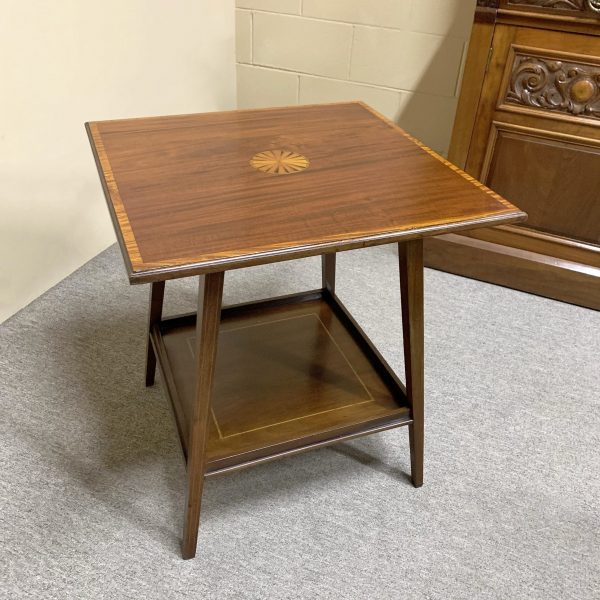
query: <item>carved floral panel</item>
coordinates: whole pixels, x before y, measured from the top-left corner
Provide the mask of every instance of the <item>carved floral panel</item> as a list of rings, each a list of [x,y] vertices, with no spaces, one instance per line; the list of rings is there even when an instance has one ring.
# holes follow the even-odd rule
[[[568,10],[582,12],[600,13],[600,0],[507,0],[507,6],[527,6],[537,8],[545,8],[559,10]]]
[[[519,105],[575,117],[600,120],[600,65],[587,64],[555,57],[533,55],[516,52],[512,70],[506,92],[504,102],[509,105]]]

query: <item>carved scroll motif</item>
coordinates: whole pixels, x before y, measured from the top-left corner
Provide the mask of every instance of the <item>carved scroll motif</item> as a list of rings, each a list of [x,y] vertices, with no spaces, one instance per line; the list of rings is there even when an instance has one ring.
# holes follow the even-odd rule
[[[600,67],[535,56],[517,54],[515,60],[505,100],[508,104],[515,104],[568,114],[591,119],[600,119]]]
[[[585,9],[584,4],[584,0],[509,0],[508,4],[517,5],[526,5],[543,8],[574,10],[582,11]]]
[[[508,0],[508,5],[523,5],[542,8],[558,9],[585,12],[587,8],[588,10],[600,13],[600,0]]]

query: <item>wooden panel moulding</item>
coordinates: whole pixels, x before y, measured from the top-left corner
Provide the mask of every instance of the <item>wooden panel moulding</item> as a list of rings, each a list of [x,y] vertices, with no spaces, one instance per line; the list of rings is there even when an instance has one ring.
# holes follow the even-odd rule
[[[579,263],[584,267],[589,266],[597,270],[600,276],[600,245],[590,244],[562,236],[558,236],[522,227],[517,224],[466,232],[460,234],[463,236],[523,250],[556,258],[563,261]]]
[[[479,0],[470,39],[462,82],[462,92],[458,106],[452,134],[448,158],[454,164],[465,170],[470,145],[477,116],[484,79],[492,51],[492,41],[495,28],[494,24],[496,9],[485,6],[485,0]]]
[[[497,23],[535,28],[539,30],[549,30],[565,32],[570,32],[595,36],[600,35],[600,0],[594,0],[590,2],[586,0],[564,0],[544,0],[537,2],[510,0],[501,0],[497,13]]]
[[[600,185],[600,140],[589,139],[528,127],[493,121],[482,173],[482,180],[508,198],[520,203],[529,214],[526,226],[555,235],[573,238],[592,244],[599,244],[600,205],[596,200],[596,191]]]
[[[598,291],[598,281],[600,281],[600,270],[578,263],[560,260],[553,257],[476,239],[461,235],[450,234],[426,240],[428,262],[437,268],[452,273],[575,304],[593,309],[600,310],[600,295]]]
[[[477,0],[476,10],[474,19],[476,23],[491,23],[495,22],[497,10],[499,6],[499,0]]]

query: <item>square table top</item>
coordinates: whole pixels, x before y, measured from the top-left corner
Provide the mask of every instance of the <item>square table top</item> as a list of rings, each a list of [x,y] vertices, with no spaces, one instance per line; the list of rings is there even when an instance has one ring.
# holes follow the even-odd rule
[[[155,281],[397,241],[412,238],[523,220],[526,214],[433,152],[362,102],[343,103],[93,122],[86,125],[131,282]]]

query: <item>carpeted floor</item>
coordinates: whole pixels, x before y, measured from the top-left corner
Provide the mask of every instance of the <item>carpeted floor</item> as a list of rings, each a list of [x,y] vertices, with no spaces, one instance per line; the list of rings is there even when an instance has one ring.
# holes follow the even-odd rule
[[[426,486],[413,490],[407,478],[409,459],[406,429],[395,430],[207,481],[205,490],[198,558],[189,562],[180,560],[179,541],[183,510],[184,468],[168,406],[159,385],[148,390],[143,387],[144,335],[148,287],[128,286],[116,247],[112,247],[0,326],[0,598],[81,599],[101,598],[431,599],[584,600],[600,597],[600,313],[433,271],[426,272]],[[338,281],[339,293],[394,367],[402,369],[397,259],[392,246],[340,254]],[[315,287],[319,280],[319,260],[306,260],[227,273],[225,294],[227,303]],[[168,312],[194,310],[196,280],[167,284]]]

